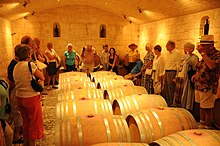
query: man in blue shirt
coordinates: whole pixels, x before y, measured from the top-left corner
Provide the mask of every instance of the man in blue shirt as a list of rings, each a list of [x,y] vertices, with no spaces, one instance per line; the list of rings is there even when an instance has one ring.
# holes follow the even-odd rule
[[[141,69],[143,65],[143,63],[139,56],[141,55],[138,54],[134,56],[134,60],[136,63],[134,67],[133,68],[130,73],[124,76],[125,79],[129,79],[132,80],[137,77],[138,79],[140,74],[141,76]]]
[[[75,66],[76,53],[73,49],[73,46],[70,42],[67,46],[67,50],[68,49],[64,54],[64,60],[63,58],[64,62],[64,68],[65,72],[72,71],[77,71],[76,67]]]

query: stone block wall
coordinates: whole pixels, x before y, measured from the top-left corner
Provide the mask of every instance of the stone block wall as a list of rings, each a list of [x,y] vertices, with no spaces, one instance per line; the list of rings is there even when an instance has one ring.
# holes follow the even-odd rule
[[[17,33],[13,38],[13,46],[20,42],[20,38],[24,35],[29,35],[32,37],[39,37],[41,41],[41,46],[44,50],[48,42],[52,42],[57,53],[62,56],[66,49],[66,45],[69,43],[72,43],[76,52],[81,53],[82,47],[88,44],[92,44],[96,49],[98,53],[101,53],[103,44],[107,44],[111,47],[115,47],[120,57],[123,58],[126,53],[125,51],[128,51],[128,45],[133,42],[134,43],[138,43],[139,39],[138,37],[139,29],[139,25],[131,23],[123,18],[116,15],[93,7],[77,5],[71,6],[66,6],[48,10],[43,12],[37,13],[32,16],[28,16],[27,19],[20,19],[12,22],[12,31]],[[60,37],[53,37],[53,23],[59,23],[60,27],[61,35]],[[106,27],[106,38],[99,38],[100,25],[105,23]]]
[[[13,34],[11,32],[11,22],[7,20],[0,17],[0,76],[5,75],[7,72],[7,67],[14,55],[14,53],[12,45],[12,36]]]
[[[143,49],[146,43],[150,43],[154,46],[155,45],[161,45],[163,49],[163,53],[166,53],[166,43],[168,40],[172,40],[176,42],[176,48],[180,50],[183,54],[183,47],[185,43],[190,42],[194,43],[196,45],[197,42],[199,42],[200,34],[200,26],[201,20],[204,16],[208,16],[210,21],[209,34],[210,34],[214,35],[216,42],[215,47],[220,50],[220,19],[219,17],[220,13],[220,9],[212,9],[214,10],[205,11],[188,15],[181,16],[173,18],[166,19],[146,24],[140,25],[140,33],[139,48],[141,48],[142,55],[142,59],[146,53],[147,52]],[[195,53],[198,54],[197,50]]]
[[[101,53],[103,44],[107,44],[111,47],[115,47],[122,60],[128,49],[128,45],[131,43],[135,43],[139,45],[140,54],[142,59],[146,53],[144,46],[147,43],[154,45],[158,44],[162,46],[164,55],[166,52],[167,54],[165,45],[168,40],[174,40],[176,43],[176,48],[180,50],[183,54],[183,45],[187,42],[191,42],[195,43],[199,41],[201,19],[205,16],[209,16],[210,24],[209,34],[215,35],[215,39],[217,42],[215,45],[217,49],[220,49],[220,8],[182,16],[162,20],[150,23],[138,25],[133,23],[131,23],[123,18],[102,10],[87,6],[75,5],[73,6],[68,6],[52,9],[42,12],[37,12],[33,15],[28,16],[27,19],[20,19],[11,22],[3,18],[0,18],[0,55],[1,53],[0,62],[0,74],[5,74],[8,65],[10,61],[14,56],[13,48],[19,43],[22,36],[29,35],[32,37],[39,37],[41,40],[41,46],[44,50],[48,42],[52,42],[54,44],[54,48],[60,56],[62,56],[68,43],[72,43],[75,50],[79,53],[81,52],[81,48],[87,44],[91,44],[96,48],[98,53]],[[59,23],[61,30],[61,37],[53,37],[53,23]],[[106,24],[107,38],[102,38],[99,37],[100,24]]]

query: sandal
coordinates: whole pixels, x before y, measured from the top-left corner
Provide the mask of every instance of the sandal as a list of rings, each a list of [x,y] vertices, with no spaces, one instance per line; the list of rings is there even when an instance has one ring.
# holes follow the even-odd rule
[[[23,137],[18,138],[20,139],[13,139],[12,145],[13,144],[20,144],[24,142]]]

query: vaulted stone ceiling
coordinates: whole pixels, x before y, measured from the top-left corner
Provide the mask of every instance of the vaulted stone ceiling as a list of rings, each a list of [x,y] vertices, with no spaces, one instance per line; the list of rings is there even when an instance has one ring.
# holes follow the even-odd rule
[[[86,5],[104,10],[104,11],[108,11],[128,20],[132,21],[139,24],[144,23],[155,21],[168,18],[194,13],[202,11],[216,8],[220,8],[220,0],[0,0],[0,16],[7,19],[11,21],[18,19],[26,15],[30,15],[34,13],[38,13],[49,9],[58,7],[62,7],[66,5]]]

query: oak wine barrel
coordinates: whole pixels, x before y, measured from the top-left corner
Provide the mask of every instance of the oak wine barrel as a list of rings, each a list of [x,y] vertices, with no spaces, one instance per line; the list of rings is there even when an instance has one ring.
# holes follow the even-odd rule
[[[92,81],[93,81],[97,84],[96,85],[100,82],[105,82],[106,81],[113,80],[124,79],[124,77],[119,75],[109,75],[107,76],[108,75],[101,77],[94,77]]]
[[[220,131],[218,130],[209,130],[201,129],[198,129],[194,130],[186,130],[178,132],[174,134],[172,134],[157,140],[151,143],[150,146],[219,146],[220,144]]]
[[[67,78],[73,76],[83,77],[87,77],[87,74],[83,72],[71,71],[72,72],[68,72],[60,73],[59,76],[62,80],[62,78]]]
[[[67,82],[64,84],[60,84],[60,90],[62,91],[66,90],[81,89],[87,89],[91,88],[96,89],[96,86],[94,82],[88,82],[74,81],[70,81],[72,82]]]
[[[60,85],[61,84],[65,84],[69,82],[77,81],[86,82],[90,82],[90,78],[86,76],[85,77],[83,76],[84,77],[76,76],[69,76],[71,77],[61,78],[59,80]]]
[[[100,82],[97,84],[97,88],[100,89],[104,90],[111,89],[115,87],[131,86],[134,86],[134,84],[131,80],[119,79],[114,79],[112,80]]]
[[[112,76],[116,76],[116,73],[115,72],[107,71],[96,71],[98,72],[94,72],[90,73],[91,79],[93,82],[94,80],[94,78],[99,77]]]
[[[113,114],[110,101],[103,99],[83,99],[85,98],[81,99],[70,101],[72,100],[62,102],[58,102],[57,105],[57,119],[60,120],[65,120],[67,116],[70,117],[85,115],[93,114],[94,115],[98,114],[103,115],[113,115]]]
[[[124,98],[116,99],[114,100],[112,105],[113,113],[116,115],[121,115],[125,116],[129,114],[144,110],[151,108],[162,106],[163,107],[167,107],[167,104],[163,97],[159,95],[149,94],[133,94],[133,95],[122,97]]]
[[[117,87],[110,89],[105,90],[104,93],[104,99],[107,99],[111,101],[111,103],[116,99],[117,99],[127,96],[135,94],[147,94],[147,90],[144,87],[140,86],[123,86],[121,87]]]
[[[124,118],[125,117],[110,115],[112,116],[94,115],[89,115],[87,116],[81,116],[70,118],[66,120],[61,120],[57,121],[55,128],[56,133],[55,134],[56,144],[54,145],[59,146],[89,146],[93,144],[103,143],[108,142],[130,142],[130,135],[129,131],[128,126]]]
[[[179,108],[157,108],[159,109],[153,108],[155,109],[150,109],[146,110],[133,114],[129,115],[126,119],[128,124],[131,135],[131,141],[133,142],[137,142],[150,143],[153,141],[168,135],[171,134],[175,133],[182,130],[195,129],[197,128],[197,124],[191,113],[186,110],[187,109]]]
[[[82,89],[66,90],[62,91],[57,95],[59,103],[61,101],[72,100],[84,98],[100,99],[104,99],[103,92],[101,89],[87,88],[89,89]]]

